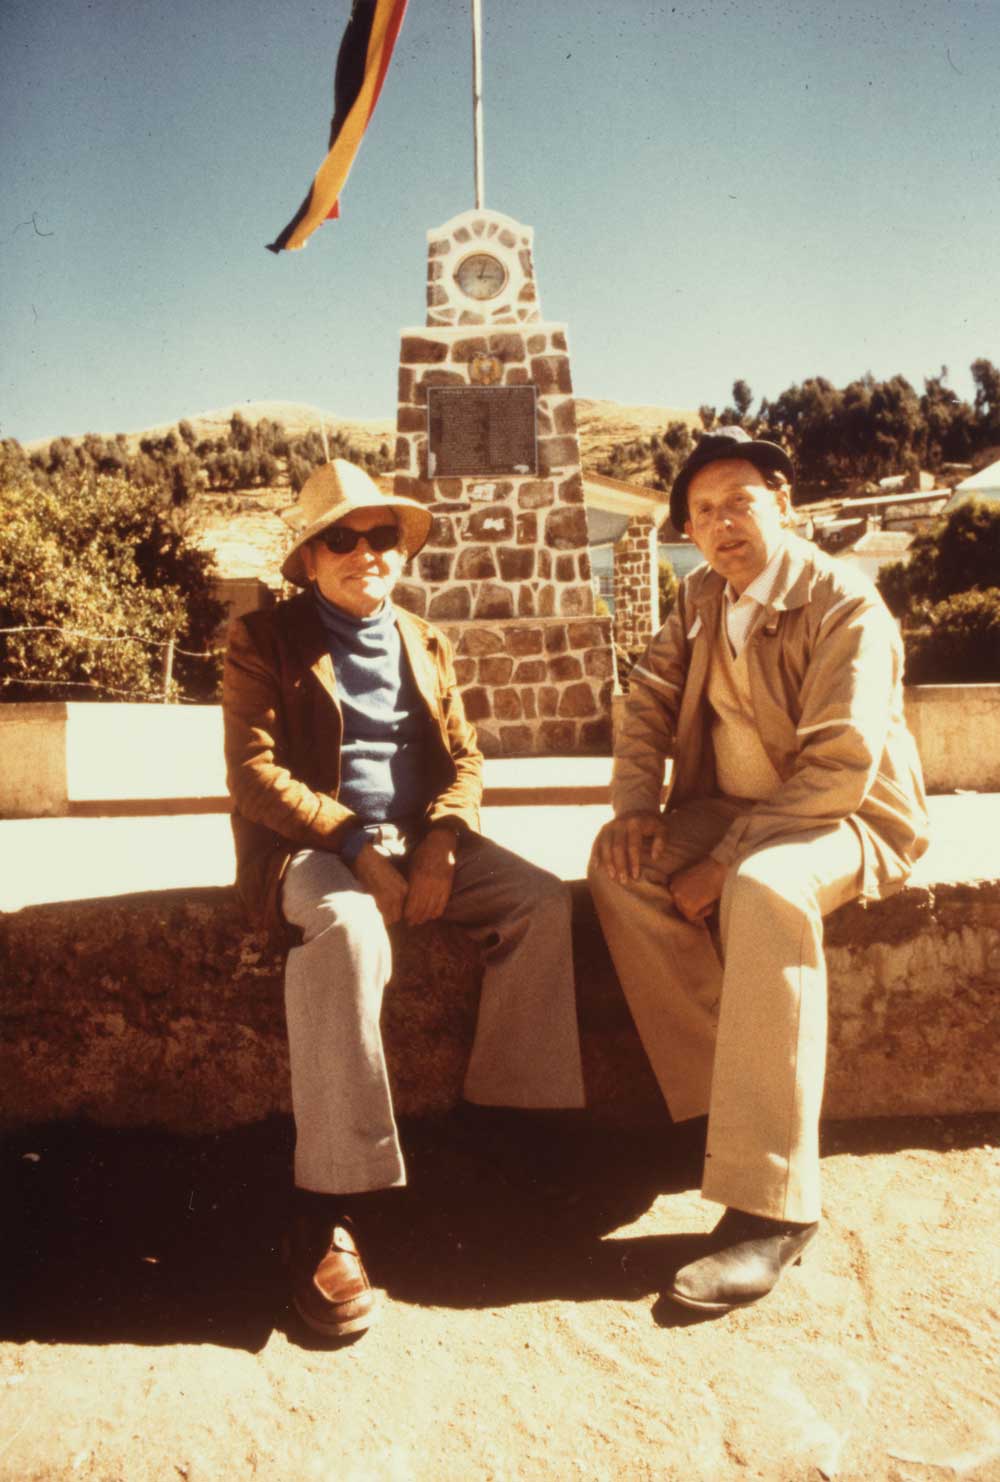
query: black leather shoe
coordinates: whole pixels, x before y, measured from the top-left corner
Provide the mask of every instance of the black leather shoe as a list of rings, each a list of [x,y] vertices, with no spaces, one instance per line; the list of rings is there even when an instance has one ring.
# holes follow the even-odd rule
[[[666,1296],[685,1307],[710,1313],[720,1313],[756,1302],[772,1290],[787,1265],[798,1264],[802,1252],[817,1233],[818,1223],[801,1224],[779,1221],[733,1209],[727,1209],[709,1238],[711,1253],[679,1269]]]

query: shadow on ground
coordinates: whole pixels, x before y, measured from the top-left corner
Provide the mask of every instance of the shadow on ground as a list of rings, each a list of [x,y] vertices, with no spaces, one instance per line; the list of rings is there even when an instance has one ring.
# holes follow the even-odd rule
[[[0,1316],[0,1340],[17,1342],[170,1344],[204,1342],[257,1352],[277,1326],[308,1345],[289,1314],[281,1254],[293,1136],[288,1119],[273,1120],[221,1135],[187,1138],[152,1131],[114,1130],[77,1122],[20,1130],[5,1139],[0,1164],[8,1289]],[[663,1288],[667,1275],[698,1252],[697,1236],[605,1237],[641,1216],[659,1194],[697,1187],[700,1170],[698,1136],[679,1128],[653,1139],[591,1127],[566,1140],[556,1192],[536,1181],[536,1162],[515,1146],[477,1140],[452,1119],[416,1123],[403,1129],[411,1184],[384,1197],[365,1213],[364,1248],[372,1279],[396,1301],[473,1309],[558,1298],[584,1302],[612,1297],[631,1300]],[[862,1155],[907,1147],[954,1148],[976,1145],[988,1134],[983,1118],[955,1118],[843,1123],[824,1129],[824,1151]],[[691,1316],[660,1301],[654,1315],[664,1325],[691,1321]]]

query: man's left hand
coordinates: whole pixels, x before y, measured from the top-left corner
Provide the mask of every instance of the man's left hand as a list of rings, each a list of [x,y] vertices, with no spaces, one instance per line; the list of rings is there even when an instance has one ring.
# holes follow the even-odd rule
[[[412,853],[408,872],[409,888],[402,917],[407,924],[416,925],[440,918],[450,899],[456,862],[457,842],[455,831],[449,828],[432,828]]]
[[[709,914],[721,895],[727,872],[726,867],[708,855],[693,865],[677,872],[671,876],[668,885],[673,902],[680,914],[689,922],[696,923],[704,920]]]

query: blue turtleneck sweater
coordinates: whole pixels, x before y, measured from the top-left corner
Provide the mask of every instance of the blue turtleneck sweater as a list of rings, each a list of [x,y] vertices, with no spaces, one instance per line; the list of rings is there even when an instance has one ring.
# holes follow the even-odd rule
[[[376,613],[358,619],[328,602],[316,591],[317,606],[329,643],[343,720],[339,801],[356,813],[364,825],[422,815],[432,795],[428,764],[429,717],[404,652],[391,603],[386,599]],[[341,847],[341,855],[350,862],[357,856],[367,839],[363,826],[349,832]]]

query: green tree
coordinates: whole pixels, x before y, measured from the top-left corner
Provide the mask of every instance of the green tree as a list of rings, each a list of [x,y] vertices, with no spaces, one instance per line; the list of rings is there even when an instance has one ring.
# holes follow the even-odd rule
[[[936,470],[945,462],[964,462],[970,458],[975,442],[975,416],[971,406],[959,398],[952,388],[946,385],[948,370],[943,365],[938,376],[925,378],[923,396],[919,399],[924,428],[925,462],[929,469]]]
[[[959,593],[926,609],[921,624],[906,635],[906,678],[909,683],[997,683],[1000,679],[1000,591],[996,587],[985,590],[970,590]]]
[[[653,486],[665,491],[670,488],[680,468],[695,445],[691,430],[686,422],[676,420],[671,422],[656,444],[653,455],[653,464],[655,475]]]
[[[878,584],[887,603],[896,616],[904,618],[922,606],[942,601],[960,592],[996,588],[1000,583],[1000,506],[990,502],[970,499],[961,502],[946,518],[915,537],[905,563],[893,562],[881,569]]]
[[[982,449],[1000,443],[1000,369],[987,359],[979,358],[972,363],[970,370],[976,387],[974,405],[978,443]]]
[[[658,578],[659,620],[661,625],[665,622],[676,602],[678,590],[678,582],[671,562],[667,559],[661,557],[658,561]]]
[[[191,545],[184,530],[154,491],[139,492],[122,477],[64,474],[43,478],[29,471],[5,448],[0,463],[0,630],[0,672],[0,696],[3,700],[61,698],[117,698],[120,690],[134,697],[160,698],[163,642],[173,637],[186,649],[204,651],[224,611],[211,594],[211,558]],[[174,691],[209,698],[216,686],[216,666],[203,660],[179,660]],[[27,627],[44,631],[10,632]]]
[[[840,478],[843,467],[838,448],[838,428],[840,423],[843,394],[824,377],[815,377],[788,388],[768,404],[763,432],[769,438],[785,445],[792,451],[799,488],[826,484]]]
[[[238,411],[232,414],[230,421],[230,439],[232,447],[239,452],[248,452],[253,448],[255,439],[253,426],[246,421]]]
[[[732,385],[732,395],[733,405],[741,423],[747,420],[753,399],[753,393],[747,382],[742,379],[737,379]]]
[[[1000,506],[982,501],[966,500],[929,531],[919,533],[911,546],[908,561],[888,564],[879,572],[878,586],[890,610],[900,619],[907,656],[906,673],[907,682],[1000,682]]]

